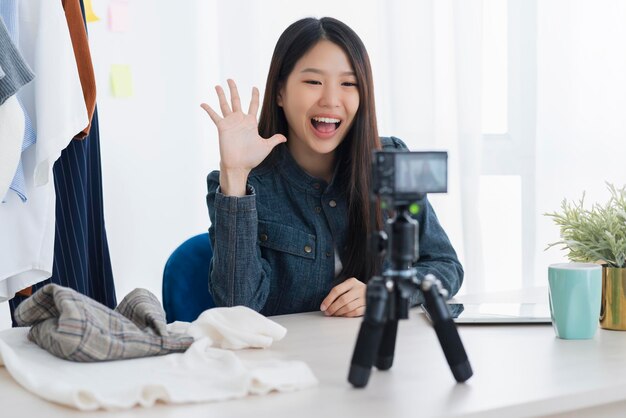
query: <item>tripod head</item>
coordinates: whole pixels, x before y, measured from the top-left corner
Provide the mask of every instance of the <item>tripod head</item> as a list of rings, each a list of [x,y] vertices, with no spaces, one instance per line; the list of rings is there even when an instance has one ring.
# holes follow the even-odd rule
[[[356,387],[364,387],[368,382],[372,364],[381,370],[390,369],[393,363],[398,320],[408,318],[411,295],[420,290],[424,296],[424,303],[430,314],[432,323],[454,377],[459,382],[464,382],[472,376],[473,372],[445,300],[447,293],[438,279],[432,273],[421,277],[414,265],[419,260],[419,223],[411,216],[419,214],[419,204],[429,192],[441,193],[447,191],[447,152],[374,152],[373,169],[373,191],[370,197],[374,205],[380,200],[381,209],[393,209],[394,215],[389,218],[383,230],[372,234],[370,250],[381,258],[387,257],[391,267],[384,271],[382,276],[373,276],[367,284],[366,312],[360,329],[351,364],[348,381]]]

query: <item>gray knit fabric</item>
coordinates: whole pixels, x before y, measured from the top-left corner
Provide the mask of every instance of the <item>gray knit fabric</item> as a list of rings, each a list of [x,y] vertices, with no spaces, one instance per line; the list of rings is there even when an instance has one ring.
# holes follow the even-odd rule
[[[23,86],[32,80],[35,76],[12,41],[2,18],[0,16],[0,67],[5,76],[0,76],[0,105],[2,105],[7,99],[15,94]]]
[[[114,311],[92,299],[72,289],[49,283],[19,305],[14,314],[16,322],[21,326],[32,325],[28,335],[30,340],[57,357],[78,362],[91,362],[153,356],[185,351],[194,341],[192,337],[181,334],[169,333],[166,328],[165,314],[157,298],[146,289],[135,289],[125,297]]]

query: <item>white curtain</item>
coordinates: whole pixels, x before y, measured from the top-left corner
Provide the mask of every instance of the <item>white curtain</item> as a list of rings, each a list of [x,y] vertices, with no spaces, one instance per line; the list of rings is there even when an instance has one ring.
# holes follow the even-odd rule
[[[594,202],[604,203],[609,197],[604,181],[611,182],[620,187],[626,184],[626,24],[626,2],[615,0],[596,1],[590,0],[542,0],[538,2],[537,27],[537,135],[536,146],[537,258],[535,264],[535,283],[546,284],[547,267],[550,263],[563,262],[566,253],[557,249],[542,252],[547,243],[558,240],[559,229],[541,213],[559,210],[562,198],[579,200],[585,190],[587,206]]]

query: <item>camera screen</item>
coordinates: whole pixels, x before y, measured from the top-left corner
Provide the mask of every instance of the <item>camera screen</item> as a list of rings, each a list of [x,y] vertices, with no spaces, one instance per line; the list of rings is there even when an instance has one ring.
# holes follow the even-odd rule
[[[397,193],[439,193],[447,191],[447,152],[414,152],[412,153],[397,153],[396,161],[395,189]]]

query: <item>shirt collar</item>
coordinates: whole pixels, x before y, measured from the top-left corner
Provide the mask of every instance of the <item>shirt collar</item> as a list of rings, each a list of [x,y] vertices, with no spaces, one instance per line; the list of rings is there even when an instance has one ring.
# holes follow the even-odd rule
[[[299,187],[316,194],[321,194],[328,189],[333,188],[331,187],[337,183],[338,165],[335,166],[333,175],[330,185],[324,180],[310,175],[303,170],[292,156],[287,146],[281,143],[279,153],[279,162],[278,167],[287,180]]]

